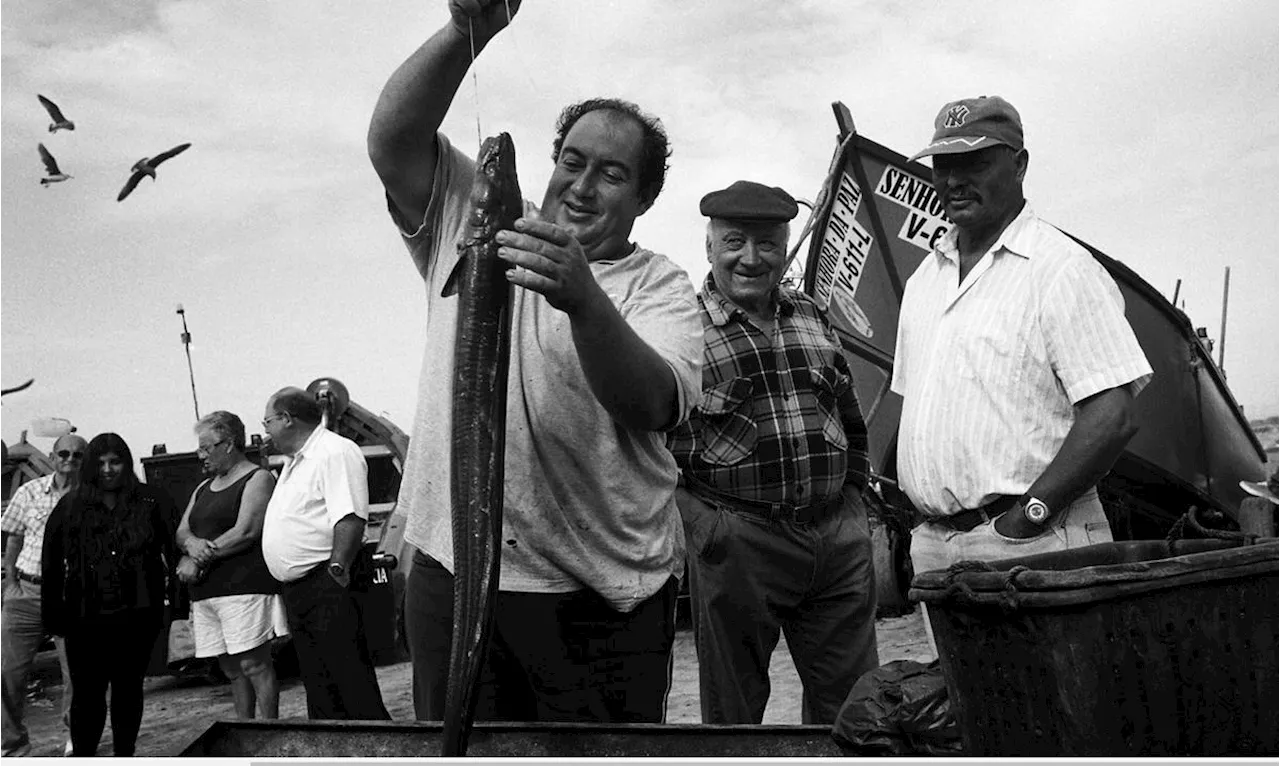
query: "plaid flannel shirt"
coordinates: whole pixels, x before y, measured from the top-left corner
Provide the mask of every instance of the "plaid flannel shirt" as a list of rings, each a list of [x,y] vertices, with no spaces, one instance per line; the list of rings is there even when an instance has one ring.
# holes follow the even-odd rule
[[[703,312],[704,334],[703,399],[688,420],[668,433],[668,446],[683,472],[723,493],[746,500],[804,506],[834,498],[845,483],[860,488],[868,481],[867,431],[840,342],[823,313],[807,294],[779,286],[776,296],[778,307],[773,342],[717,291],[710,273],[698,297]]]
[[[51,474],[24,483],[14,493],[4,511],[0,526],[5,533],[23,535],[22,547],[16,561],[16,567],[20,572],[32,576],[41,576],[42,547],[45,528],[49,515],[67,490],[54,486],[55,475]]]

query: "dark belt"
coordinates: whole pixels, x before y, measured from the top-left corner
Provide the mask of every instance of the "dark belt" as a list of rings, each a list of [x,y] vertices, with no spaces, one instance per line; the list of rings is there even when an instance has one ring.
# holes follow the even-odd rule
[[[42,577],[40,576],[28,574],[20,570],[17,570],[17,575],[18,579],[26,581],[36,585],[42,585]]]
[[[806,525],[816,523],[837,512],[843,505],[843,492],[838,492],[833,496],[817,503],[802,505],[786,503],[771,503],[741,498],[724,493],[695,478],[685,475],[683,479],[685,487],[689,492],[710,505],[716,505],[762,517],[770,521],[786,521],[800,525]]]
[[[946,527],[959,532],[968,532],[980,525],[996,518],[1013,508],[1021,497],[1016,495],[1005,495],[978,508],[964,510],[949,516],[934,517],[926,518],[926,522]]]

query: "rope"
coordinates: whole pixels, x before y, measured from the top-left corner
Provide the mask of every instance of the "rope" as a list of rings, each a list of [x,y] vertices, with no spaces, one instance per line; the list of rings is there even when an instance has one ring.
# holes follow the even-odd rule
[[[787,273],[790,269],[802,244],[812,231],[819,216],[826,206],[826,202],[845,153],[845,148],[852,139],[855,133],[851,130],[840,142],[830,164],[826,177],[821,186],[806,222],[789,253],[783,273]]]
[[[1195,505],[1191,505],[1183,516],[1179,517],[1172,526],[1165,540],[1170,555],[1174,555],[1173,546],[1176,541],[1187,538],[1187,528],[1202,538],[1219,539],[1237,542],[1243,545],[1254,545],[1261,539],[1259,535],[1235,531],[1214,529],[1204,525],[1198,517],[1199,507]]]
[[[978,596],[968,584],[958,578],[972,572],[997,572],[996,568],[986,562],[978,561],[960,561],[948,567],[945,579],[944,598],[951,599],[961,604],[975,604],[979,602]],[[1025,572],[1032,571],[1029,567],[1019,565],[1011,568],[1004,573],[1002,590],[996,602],[1004,613],[1009,613],[1020,609],[1018,577]]]

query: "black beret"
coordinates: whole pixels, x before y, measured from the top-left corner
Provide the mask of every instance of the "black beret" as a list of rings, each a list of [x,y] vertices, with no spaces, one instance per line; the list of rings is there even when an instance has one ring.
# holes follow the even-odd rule
[[[750,181],[739,180],[725,189],[709,193],[701,199],[700,208],[702,215],[713,218],[788,222],[797,215],[798,206],[794,198],[780,187],[770,187]]]

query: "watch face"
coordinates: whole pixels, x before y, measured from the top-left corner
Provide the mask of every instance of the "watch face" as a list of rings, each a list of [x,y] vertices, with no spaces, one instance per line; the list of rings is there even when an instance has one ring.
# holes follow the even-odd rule
[[[1049,516],[1049,511],[1047,506],[1042,502],[1033,498],[1027,504],[1024,509],[1024,513],[1027,519],[1033,523],[1042,524],[1048,520]]]

